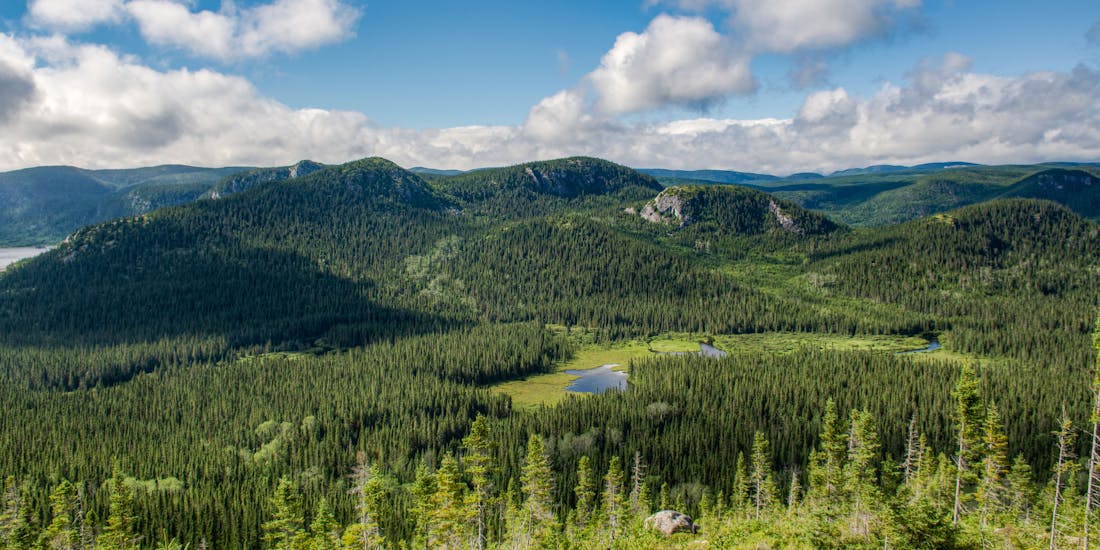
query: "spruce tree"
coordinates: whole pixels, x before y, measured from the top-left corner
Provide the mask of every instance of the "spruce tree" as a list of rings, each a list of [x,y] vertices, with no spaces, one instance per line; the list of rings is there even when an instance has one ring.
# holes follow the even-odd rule
[[[968,490],[976,479],[974,465],[978,456],[977,449],[979,445],[980,399],[978,379],[973,367],[964,363],[953,394],[956,400],[955,414],[957,437],[956,473],[954,493],[953,523],[958,524],[964,512],[970,496]]]
[[[269,503],[273,509],[271,519],[263,524],[263,539],[267,548],[274,550],[300,550],[308,540],[304,525],[303,513],[301,505],[301,500],[296,487],[287,477],[282,477],[279,481],[274,494]]]
[[[574,518],[578,527],[583,528],[587,527],[593,515],[596,495],[596,487],[594,474],[590,465],[590,458],[585,454],[579,460],[577,472],[577,481],[574,490],[576,501]]]
[[[538,435],[532,434],[528,441],[526,457],[521,478],[524,499],[522,514],[526,532],[532,544],[539,546],[550,541],[556,530],[556,523],[553,510],[553,475],[542,439]]]
[[[483,550],[487,547],[489,513],[492,508],[493,493],[492,480],[493,469],[492,456],[496,444],[489,431],[488,420],[480,413],[471,425],[469,434],[462,440],[466,453],[463,458],[465,469],[471,480],[473,489],[468,495],[469,505],[472,509],[469,513],[474,519],[476,535],[474,545],[475,550]]]
[[[1007,488],[1006,483],[1006,477],[1009,468],[1007,456],[1007,439],[1005,435],[999,412],[995,404],[991,404],[988,408],[984,424],[982,442],[982,449],[981,476],[976,497],[980,512],[980,524],[984,527],[989,518],[1001,512],[1005,506]]]
[[[106,550],[126,550],[137,548],[140,537],[136,534],[133,496],[131,490],[125,482],[124,476],[117,467],[110,483],[110,507],[107,523],[97,541],[97,547]]]
[[[773,497],[770,490],[771,474],[771,461],[769,444],[762,431],[757,431],[754,435],[752,451],[752,470],[750,476],[750,484],[753,492],[752,496],[756,519],[760,518],[762,511],[770,504]]]
[[[469,541],[467,526],[469,519],[466,515],[465,501],[466,485],[461,481],[456,458],[449,452],[442,460],[436,475],[436,491],[431,499],[432,513],[427,538],[428,547],[436,548],[457,549],[465,547]]]
[[[308,546],[309,550],[341,550],[341,530],[339,525],[328,506],[327,499],[321,498],[318,502],[314,517],[310,525],[310,537]]]
[[[49,496],[51,516],[51,521],[42,532],[40,536],[40,546],[46,549],[55,550],[72,549],[77,547],[80,543],[78,533],[72,528],[72,520],[76,507],[75,503],[76,489],[68,480],[62,480]]]
[[[606,524],[606,528],[609,546],[613,546],[618,537],[623,526],[624,505],[623,490],[624,475],[620,458],[616,455],[611,458],[608,470],[604,479],[603,513]]]

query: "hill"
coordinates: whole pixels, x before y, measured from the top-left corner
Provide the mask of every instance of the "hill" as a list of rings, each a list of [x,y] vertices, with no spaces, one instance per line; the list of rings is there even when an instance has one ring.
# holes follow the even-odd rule
[[[706,186],[678,186],[665,189],[638,213],[641,217],[653,223],[671,224],[681,228],[691,226],[705,228],[724,233],[750,235],[773,231],[783,231],[799,235],[828,233],[838,227],[822,215],[810,212],[790,202],[779,200],[763,192],[741,187],[722,185]]]
[[[624,201],[641,200],[662,188],[655,179],[628,168],[604,160],[582,157],[536,162],[501,168],[478,170],[439,180],[434,184],[442,191],[453,196],[474,214],[498,217],[525,217],[545,214],[553,211],[578,210],[588,207],[610,206]]]
[[[70,167],[49,167],[33,168],[0,174],[0,246],[53,245],[81,226],[118,217],[145,213],[160,207],[187,202],[195,199],[212,184],[229,174],[241,170],[237,168],[210,169],[171,165],[127,170],[87,170]]]

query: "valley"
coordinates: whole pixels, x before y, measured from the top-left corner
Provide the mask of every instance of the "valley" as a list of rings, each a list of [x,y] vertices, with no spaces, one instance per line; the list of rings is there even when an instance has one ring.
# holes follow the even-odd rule
[[[604,546],[608,506],[624,515],[613,547],[774,545],[896,547],[975,547],[985,539],[1027,547],[1043,536],[1044,491],[1059,463],[1053,450],[1063,411],[1080,428],[1090,424],[1100,281],[1100,227],[1071,195],[1035,197],[1052,180],[1029,177],[1048,168],[957,167],[951,175],[994,171],[1004,177],[977,198],[856,224],[860,205],[838,206],[841,196],[902,184],[909,171],[837,175],[796,191],[778,179],[735,186],[667,174],[655,177],[607,161],[575,157],[465,173],[415,173],[379,157],[328,166],[313,163],[229,174],[189,201],[81,227],[58,245],[0,276],[0,475],[13,479],[4,504],[25,537],[46,538],[58,517],[103,526],[124,486],[142,548],[160,543],[221,548],[272,548],[273,517],[288,517],[303,541],[370,529],[389,547],[469,538],[473,517],[483,517],[494,545],[520,533],[552,545]],[[1032,472],[1005,487],[993,516],[978,464],[991,458],[1025,464]],[[706,530],[664,540],[640,527],[649,512],[673,507],[697,517]],[[524,519],[535,474],[552,482],[549,520]],[[951,465],[960,434],[975,449],[970,470]],[[963,475],[966,512],[958,525],[952,522],[956,476]],[[982,447],[986,433],[1003,434],[1004,447]],[[606,378],[594,387],[569,387],[592,374]],[[899,464],[910,457],[912,469],[904,480]],[[1072,448],[1087,457],[1084,436]],[[1080,498],[1065,505],[1083,514]]]

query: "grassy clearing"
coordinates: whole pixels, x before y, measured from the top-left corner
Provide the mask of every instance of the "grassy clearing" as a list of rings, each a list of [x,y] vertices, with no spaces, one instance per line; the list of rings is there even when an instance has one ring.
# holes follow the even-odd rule
[[[781,353],[790,353],[806,347],[846,351],[866,350],[888,352],[900,352],[920,349],[927,346],[929,342],[919,337],[899,336],[863,336],[851,337],[831,334],[775,332],[737,335],[721,335],[713,337],[716,347],[728,352]],[[929,354],[939,354],[938,350]]]
[[[586,395],[565,390],[578,376],[566,372],[592,369],[609,364],[619,365],[613,370],[626,372],[632,360],[650,357],[657,353],[682,352],[698,352],[699,342],[712,340],[715,346],[727,352],[788,353],[807,347],[840,350],[870,350],[886,352],[909,351],[925,347],[929,343],[920,337],[882,336],[850,337],[826,334],[800,333],[772,333],[710,336],[699,334],[671,333],[660,335],[651,339],[619,342],[610,345],[582,344],[571,360],[558,364],[553,372],[502,383],[491,387],[492,393],[508,395],[516,409],[531,411],[543,406],[552,406],[572,395]],[[945,358],[947,351],[940,351],[916,355],[932,358]],[[580,341],[584,340],[584,333],[570,333]]]

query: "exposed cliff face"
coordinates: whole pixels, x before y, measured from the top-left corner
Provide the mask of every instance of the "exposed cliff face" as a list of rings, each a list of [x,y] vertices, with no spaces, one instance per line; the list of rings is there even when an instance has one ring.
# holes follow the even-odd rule
[[[276,181],[282,181],[306,176],[325,168],[325,165],[307,160],[303,160],[294,165],[286,167],[258,169],[231,176],[221,181],[205,194],[205,198],[218,199],[233,194],[242,192],[261,184]]]
[[[756,234],[771,231],[780,231],[799,235],[825,233],[835,230],[837,226],[825,217],[759,191],[735,186],[714,185],[710,186],[685,186],[671,187],[663,191],[643,207],[638,215],[650,222],[676,226],[682,228],[698,224],[709,224],[719,231],[741,234]]]
[[[677,223],[680,228],[691,223],[690,216],[685,218],[683,211],[684,202],[677,191],[669,191],[677,188],[663,191],[652,201],[646,204],[640,213],[643,218],[654,223],[664,223],[668,224]]]

